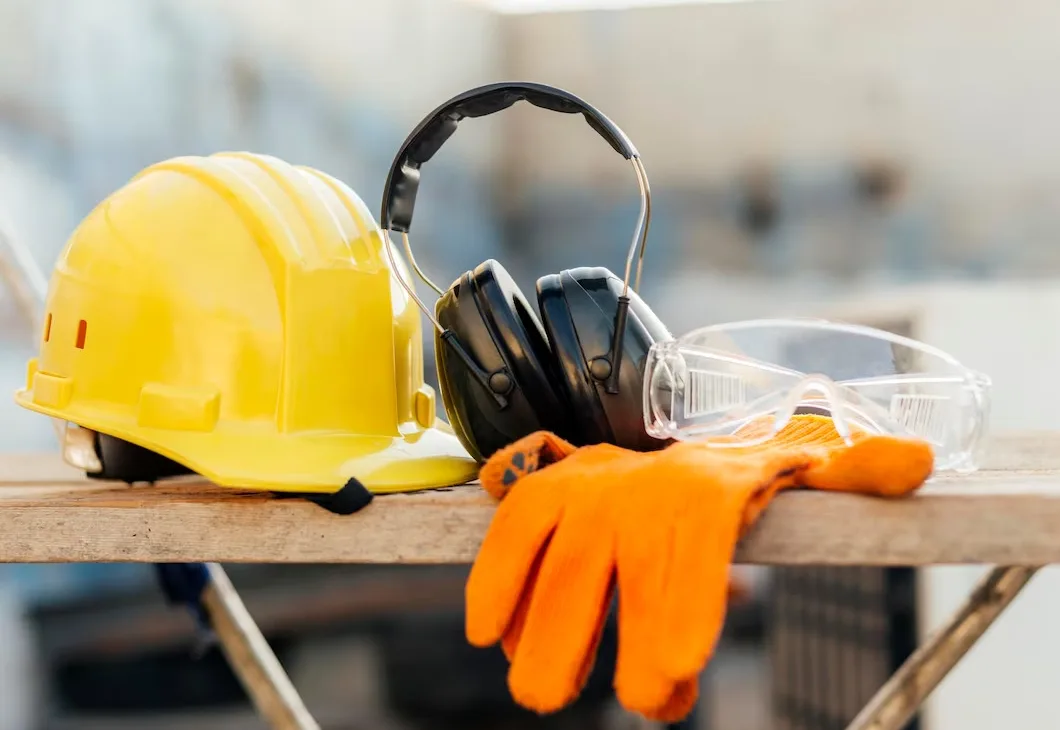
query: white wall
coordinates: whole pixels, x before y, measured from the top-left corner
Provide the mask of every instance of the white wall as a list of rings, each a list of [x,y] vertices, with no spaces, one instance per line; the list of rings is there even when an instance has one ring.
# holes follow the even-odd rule
[[[704,203],[748,165],[759,161],[775,165],[782,176],[809,178],[790,185],[807,189],[815,176],[872,155],[892,158],[910,173],[912,205],[925,221],[922,248],[931,249],[928,264],[958,265],[971,261],[985,272],[1060,270],[1060,205],[1060,150],[1054,135],[1060,124],[1060,102],[1055,92],[1060,76],[1060,5],[1050,0],[1012,0],[1000,6],[990,0],[798,0],[652,7],[619,12],[589,11],[505,17],[512,74],[558,84],[585,95],[626,129],[642,151],[654,187],[698,192]],[[526,189],[562,185],[626,185],[609,150],[563,128],[565,121],[524,114],[519,119],[518,144],[507,151],[525,174]],[[858,231],[798,232],[798,244],[804,249],[825,246],[843,256]],[[725,228],[707,220],[682,244],[690,255],[728,234]],[[856,256],[876,256],[867,248]],[[808,258],[805,266],[825,265]]]
[[[192,0],[188,12],[218,13],[240,26],[242,34],[254,38],[256,43],[284,56],[321,82],[322,88],[352,104],[363,103],[385,110],[393,121],[410,131],[420,118],[445,99],[468,88],[497,80],[503,39],[500,33],[500,19],[486,8],[435,0],[299,0],[297,12],[291,12],[292,0]],[[491,166],[496,161],[496,130],[489,127],[474,135],[456,135],[449,144],[471,163]]]
[[[1052,133],[1060,122],[1060,105],[1054,97],[1060,51],[1054,37],[1060,25],[1060,6],[1048,0],[1012,0],[1002,11],[990,0],[802,0],[795,2],[712,3],[615,11],[589,11],[505,17],[511,70],[518,75],[551,81],[585,93],[632,134],[659,181],[695,184],[735,172],[743,163],[763,157],[831,158],[862,151],[889,151],[960,189],[1014,191],[1060,184]],[[591,182],[601,159],[577,138],[556,139],[562,158],[575,163],[553,172],[564,180],[579,171]],[[529,143],[511,151],[535,177],[549,178],[549,167]],[[556,127],[545,121],[522,129],[528,140],[552,138]]]

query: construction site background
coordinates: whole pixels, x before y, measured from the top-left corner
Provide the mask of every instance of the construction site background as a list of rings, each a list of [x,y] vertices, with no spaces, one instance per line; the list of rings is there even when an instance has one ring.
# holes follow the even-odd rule
[[[641,294],[675,332],[726,320],[803,310],[856,293],[948,280],[989,281],[1060,275],[1060,98],[1054,93],[1060,60],[1060,5],[1046,0],[853,0],[765,0],[523,14],[497,13],[485,3],[439,0],[0,0],[0,230],[29,245],[40,268],[50,270],[68,235],[93,206],[145,166],[168,157],[230,149],[255,150],[321,169],[349,183],[375,211],[393,154],[417,121],[449,96],[479,84],[516,79],[555,84],[587,98],[624,128],[641,152],[651,181],[655,208]],[[576,116],[558,116],[519,104],[506,114],[465,122],[424,173],[412,239],[420,265],[442,284],[490,256],[503,260],[523,288],[532,291],[537,275],[587,263],[621,270],[639,206],[632,171]],[[132,604],[147,626],[163,613],[148,565],[0,566],[0,634],[9,648],[0,660],[0,730],[118,727],[116,716],[134,712],[130,728],[237,727],[225,701],[189,715],[150,707],[77,709],[73,694],[118,698],[122,687],[85,684],[78,672],[100,672],[88,652],[61,630],[75,613],[87,637]],[[349,569],[251,569],[234,575],[259,601],[313,601],[327,585],[417,595],[419,580],[442,580],[438,610],[402,633],[459,652],[460,570],[427,574]],[[379,727],[344,720],[383,695],[372,618],[352,609],[333,621],[349,642],[307,637],[299,645],[309,701],[336,708],[334,727]],[[717,698],[695,722],[715,730],[768,727],[769,670],[754,600],[743,616],[751,638],[726,645],[708,678]],[[0,289],[0,378],[10,393],[22,380],[36,341],[9,293]],[[24,411],[0,398],[0,451],[51,451],[56,447],[48,420]],[[294,642],[310,628],[286,625],[277,631]],[[746,572],[760,598],[767,574]]]

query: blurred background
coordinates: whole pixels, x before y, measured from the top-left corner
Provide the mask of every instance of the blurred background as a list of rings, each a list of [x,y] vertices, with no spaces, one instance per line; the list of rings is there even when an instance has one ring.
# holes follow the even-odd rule
[[[1060,428],[1057,404],[1037,389],[1060,365],[1055,327],[1060,269],[1060,102],[1060,4],[1042,0],[748,0],[725,2],[366,0],[0,0],[0,233],[28,245],[38,266],[49,271],[70,232],[91,208],[145,166],[168,157],[233,149],[258,151],[319,168],[349,183],[375,211],[393,154],[417,121],[448,97],[479,84],[516,78],[559,85],[588,99],[623,127],[641,151],[653,189],[654,214],[641,294],[675,333],[721,321],[775,314],[833,314],[925,338],[996,378],[995,428]],[[516,710],[506,695],[503,657],[465,646],[461,610],[465,567],[233,566],[233,579],[319,721],[327,728],[643,728],[615,707],[606,655],[580,704],[560,716],[538,720]],[[261,728],[216,649],[197,656],[191,619],[163,603],[148,565],[6,565],[0,573],[0,730]],[[685,728],[745,730],[842,728],[887,675],[964,595],[978,569],[884,570],[740,570],[746,594],[730,611],[725,637],[703,680],[704,701]],[[540,275],[579,265],[604,265],[621,272],[639,204],[630,168],[581,121],[519,104],[504,114],[467,121],[425,169],[412,239],[420,265],[443,285],[488,257],[499,258],[527,291]],[[1060,608],[1060,580],[1045,570],[910,726],[928,730],[1054,727],[1050,658],[1060,655],[1060,631],[1045,621]],[[8,291],[0,289],[0,380],[8,392],[20,385],[35,338]],[[47,420],[19,409],[0,397],[0,452],[53,451],[56,444]]]

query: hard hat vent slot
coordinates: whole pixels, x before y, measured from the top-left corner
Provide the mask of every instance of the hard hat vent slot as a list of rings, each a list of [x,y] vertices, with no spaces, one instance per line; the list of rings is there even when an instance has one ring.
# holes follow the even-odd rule
[[[87,322],[83,319],[79,321],[77,333],[76,345],[77,349],[84,349],[87,331]]]
[[[44,342],[48,342],[50,338],[50,333],[52,322],[52,314],[48,312],[46,319],[44,335]]]

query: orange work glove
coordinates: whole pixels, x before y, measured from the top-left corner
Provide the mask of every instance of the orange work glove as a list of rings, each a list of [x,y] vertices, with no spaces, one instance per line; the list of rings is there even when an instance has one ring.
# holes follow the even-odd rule
[[[473,645],[486,646],[501,641],[510,660],[509,687],[517,703],[542,713],[556,711],[577,698],[591,667],[614,589],[619,595],[619,649],[615,678],[616,695],[627,710],[670,723],[686,716],[696,702],[697,678],[712,653],[724,619],[728,575],[735,546],[779,489],[796,486],[894,496],[914,490],[930,475],[933,461],[930,447],[921,441],[859,434],[849,446],[837,435],[830,418],[797,415],[775,438],[760,446],[718,449],[701,443],[679,443],[654,453],[631,452],[606,444],[576,449],[549,433],[533,434],[495,454],[481,469],[482,486],[501,501],[467,582],[467,638]]]

